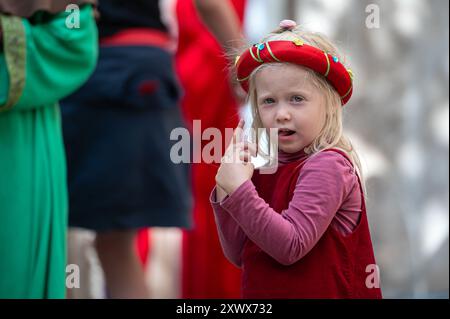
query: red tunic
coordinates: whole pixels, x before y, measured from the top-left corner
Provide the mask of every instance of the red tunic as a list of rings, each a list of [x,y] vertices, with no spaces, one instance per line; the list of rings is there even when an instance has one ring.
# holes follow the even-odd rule
[[[179,45],[176,57],[177,71],[185,93],[182,103],[182,107],[187,126],[192,126],[194,120],[201,120],[202,130],[211,127],[218,128],[225,137],[224,128],[236,128],[239,119],[238,107],[231,90],[228,79],[228,63],[219,44],[207,30],[198,17],[192,0],[178,0],[177,11],[179,27]],[[215,176],[219,166],[203,163],[192,163],[192,171],[194,206],[194,229],[184,232],[183,237],[182,278],[182,298],[240,298],[240,270],[234,266],[224,257],[219,241],[213,213],[209,200],[209,194],[215,183]],[[232,2],[241,21],[244,13],[245,0],[233,0]],[[198,136],[191,136],[198,139]]]
[[[307,255],[294,264],[287,266],[280,264],[249,240],[245,244],[242,257],[243,281],[243,298],[381,298],[381,290],[377,288],[370,288],[374,282],[369,278],[373,273],[371,265],[376,265],[368,224],[364,196],[360,185],[362,199],[362,210],[360,222],[352,233],[346,236],[342,234],[333,227],[329,227],[318,242]],[[293,194],[299,174],[305,162],[293,162],[278,168],[275,174],[260,175],[256,170],[253,176],[253,182],[260,196],[277,212],[287,209]],[[344,152],[333,149],[328,151],[335,151],[347,157]]]

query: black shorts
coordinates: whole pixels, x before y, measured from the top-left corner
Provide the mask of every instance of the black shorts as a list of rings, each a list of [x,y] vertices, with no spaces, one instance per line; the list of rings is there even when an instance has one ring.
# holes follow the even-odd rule
[[[157,47],[131,46],[101,48],[97,67],[90,79],[76,92],[61,102],[64,139],[67,155],[69,199],[69,225],[100,231],[116,230],[157,226],[189,227],[191,223],[191,184],[188,164],[174,164],[170,158],[170,150],[175,141],[170,141],[170,132],[177,127],[184,127],[179,106],[180,91],[173,69],[173,56]]]

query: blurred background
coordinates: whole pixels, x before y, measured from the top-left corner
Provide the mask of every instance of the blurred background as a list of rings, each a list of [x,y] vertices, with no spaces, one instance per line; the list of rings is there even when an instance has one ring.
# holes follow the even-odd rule
[[[347,133],[362,157],[368,193],[367,203],[369,220],[376,258],[381,272],[381,286],[385,298],[449,298],[449,58],[449,2],[445,0],[394,0],[376,1],[342,0],[247,0],[244,22],[245,34],[253,44],[275,28],[282,19],[292,19],[307,29],[324,33],[338,44],[355,76],[353,97],[345,109],[345,126]],[[181,231],[177,229],[151,229],[150,261],[146,266],[154,298],[176,298],[180,296]],[[80,288],[69,292],[72,297],[104,298],[103,279],[92,245],[93,234],[87,231],[71,230],[71,259],[81,266],[83,275]]]

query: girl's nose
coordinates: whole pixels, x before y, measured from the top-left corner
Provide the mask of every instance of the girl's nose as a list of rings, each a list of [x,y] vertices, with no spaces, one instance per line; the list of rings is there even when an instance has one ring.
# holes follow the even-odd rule
[[[289,111],[286,107],[280,105],[276,113],[276,120],[279,122],[283,122],[288,121],[291,119],[291,115]]]

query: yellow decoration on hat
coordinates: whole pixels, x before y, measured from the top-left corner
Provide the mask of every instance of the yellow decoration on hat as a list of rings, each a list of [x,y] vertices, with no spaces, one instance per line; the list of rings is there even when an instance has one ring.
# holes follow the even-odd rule
[[[304,42],[301,40],[297,38],[292,41],[296,46],[303,46]]]
[[[351,69],[347,69],[347,71],[351,79],[353,80],[354,76],[354,75]]]
[[[238,54],[235,59],[235,66],[236,66],[240,58],[240,57]]]

